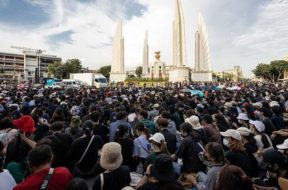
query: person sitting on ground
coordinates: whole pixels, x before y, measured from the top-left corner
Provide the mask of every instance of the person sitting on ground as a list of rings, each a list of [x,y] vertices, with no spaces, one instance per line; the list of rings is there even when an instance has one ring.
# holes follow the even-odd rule
[[[202,182],[196,179],[194,175],[190,174],[185,175],[186,179],[192,183],[196,188],[198,190],[214,190],[217,181],[221,170],[225,164],[225,160],[224,151],[222,145],[218,143],[213,142],[209,142],[205,147],[205,151],[203,153],[203,158],[202,162],[210,168],[207,173],[207,176],[205,176],[206,180],[204,180],[204,182],[204,186],[199,184],[199,181],[201,184]]]
[[[151,148],[153,152],[146,158],[145,163],[144,170],[146,170],[148,166],[148,165],[156,163],[155,162],[155,161],[160,154],[165,154],[170,155],[170,154],[167,148],[164,135],[161,133],[156,133],[149,139],[152,145]]]
[[[73,176],[88,177],[97,174],[98,171],[99,173],[100,168],[98,162],[97,164],[98,156],[98,152],[102,147],[104,143],[101,137],[97,135],[93,135],[93,127],[94,129],[93,122],[90,120],[86,120],[83,124],[82,129],[83,127],[83,132],[84,134],[79,138],[75,140],[74,140],[68,153],[67,159],[70,163],[70,167],[73,168]]]
[[[288,179],[288,161],[281,152],[278,151],[274,149],[268,149],[270,150],[266,150],[263,155],[263,161],[265,164],[267,172],[266,173],[264,176],[260,176],[260,179],[256,179],[254,183],[261,186],[268,187],[274,187],[279,188],[278,179],[280,177],[282,177]]]
[[[227,165],[220,171],[218,180],[216,185],[215,190],[254,190],[252,180],[246,175],[242,169],[236,166],[232,165]]]
[[[131,180],[130,175],[130,171],[128,167],[126,166],[121,166],[123,159],[121,152],[121,148],[120,144],[113,142],[111,142],[104,145],[101,152],[100,164],[103,169],[106,171],[102,173],[96,178],[93,186],[93,190],[120,190],[124,187],[129,185]]]
[[[174,135],[178,134],[177,133],[176,125],[174,121],[171,120],[171,116],[170,112],[165,111],[164,110],[161,114],[160,118],[164,118],[168,120],[168,125],[167,127],[168,131]]]
[[[171,156],[173,160],[177,160],[178,158],[183,159],[183,164],[181,168],[181,172],[184,173],[189,173],[193,172],[196,173],[200,171],[205,171],[206,167],[201,161],[198,154],[204,150],[203,146],[198,139],[192,132],[192,126],[188,123],[184,123],[180,125],[180,129],[181,135],[183,139],[177,152]]]
[[[243,142],[242,144],[242,139],[240,134],[239,131],[232,129],[230,129],[224,132],[221,132],[221,134],[224,138],[223,143],[225,146],[228,146],[229,150],[230,151],[226,152],[226,158],[230,165],[235,165],[241,168],[248,176],[252,176],[254,172],[252,172],[253,168],[254,170],[252,162],[245,148]]]
[[[109,131],[110,129],[110,134],[109,141],[112,142],[114,141],[115,134],[117,130],[120,125],[124,125],[128,127],[129,131],[129,136],[131,133],[131,125],[126,121],[127,119],[127,113],[124,111],[119,111],[117,114],[117,119],[116,121],[111,123],[110,126]]]
[[[168,120],[163,118],[160,118],[157,122],[158,128],[161,134],[163,134],[165,138],[165,140],[167,144],[168,151],[172,154],[174,154],[176,151],[176,146],[177,140],[176,135],[174,135],[168,131],[167,126],[168,128]]]
[[[73,116],[71,120],[70,125],[69,127],[65,129],[65,132],[71,135],[72,137],[72,139],[76,139],[81,136],[82,136],[82,131],[80,127],[81,127],[82,122],[80,116]]]
[[[135,169],[135,163],[133,157],[133,140],[129,138],[129,134],[128,127],[124,125],[120,125],[115,135],[115,142],[119,143],[121,146],[121,152],[123,157],[123,161],[122,165],[125,165],[129,167],[131,171],[134,171]]]
[[[149,133],[152,134],[156,133],[156,127],[154,123],[155,122],[153,122],[150,120],[148,120],[149,113],[147,111],[143,110],[141,110],[139,114],[139,121],[145,124],[145,126],[149,129]]]
[[[31,171],[31,175],[22,182],[12,189],[15,190],[39,190],[41,186],[46,186],[47,190],[51,189],[56,190],[64,190],[72,178],[72,176],[68,169],[63,167],[53,168],[51,168],[51,164],[53,159],[53,155],[52,151],[50,147],[46,145],[41,145],[36,147],[29,152],[28,157],[29,166]],[[44,182],[45,180],[49,181],[45,184]]]
[[[160,154],[156,159],[154,164],[148,166],[145,174],[141,180],[138,184],[136,188],[138,190],[161,190],[165,189],[174,190],[184,190],[184,188],[177,180],[176,175],[174,171],[172,160],[170,156],[164,154]]]
[[[203,128],[205,132],[207,137],[207,141],[210,142],[214,142],[221,143],[221,136],[218,129],[211,123],[213,123],[213,119],[211,115],[207,114],[205,114],[202,119],[202,121],[201,123]]]

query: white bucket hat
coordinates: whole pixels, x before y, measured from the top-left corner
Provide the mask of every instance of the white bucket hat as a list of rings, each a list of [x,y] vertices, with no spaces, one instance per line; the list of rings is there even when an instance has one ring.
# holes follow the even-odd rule
[[[120,167],[122,163],[123,159],[121,151],[121,147],[119,143],[111,142],[106,144],[105,144],[102,149],[101,154],[100,163],[101,167],[107,170],[114,170]]]
[[[263,122],[257,120],[253,121],[254,120],[249,120],[249,123],[253,125],[254,125],[258,132],[262,132],[265,131],[265,126]]]
[[[163,141],[165,142],[165,138],[163,134],[161,133],[156,133],[151,137],[148,139],[151,140],[155,142],[160,144],[162,140]]]
[[[242,139],[242,138],[239,131],[232,129],[228,129],[228,130],[224,132],[220,132],[221,135],[225,137],[230,137],[239,141],[243,140]]]
[[[199,117],[194,115],[192,115],[192,116],[186,119],[185,118],[185,122],[189,123],[193,128],[193,129],[197,129],[202,128],[202,127],[199,121]]]
[[[239,120],[243,120],[248,121],[249,119],[246,113],[239,113],[238,117],[236,118]]]
[[[248,136],[252,133],[251,130],[245,127],[241,127],[236,130],[243,136]]]
[[[283,143],[276,146],[278,149],[283,150],[288,149],[288,139],[286,139]]]

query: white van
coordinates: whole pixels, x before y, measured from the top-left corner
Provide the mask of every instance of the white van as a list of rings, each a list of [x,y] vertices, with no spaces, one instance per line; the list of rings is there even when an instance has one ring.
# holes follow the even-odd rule
[[[66,88],[79,88],[83,86],[83,84],[80,80],[70,79],[63,79],[62,81],[65,85]]]

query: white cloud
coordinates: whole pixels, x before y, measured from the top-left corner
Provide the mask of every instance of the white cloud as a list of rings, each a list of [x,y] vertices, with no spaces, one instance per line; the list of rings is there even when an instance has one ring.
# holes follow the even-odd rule
[[[1,38],[0,51],[11,52],[10,45],[18,45],[46,49],[49,54],[56,54],[64,59],[73,58],[81,58],[85,67],[89,66],[94,69],[104,65],[111,64],[112,56],[111,40],[114,34],[117,21],[123,17],[123,26],[125,41],[125,68],[130,68],[142,64],[143,43],[145,31],[149,30],[150,61],[154,60],[154,51],[162,50],[162,59],[168,64],[172,64],[172,24],[174,16],[174,0],[96,0],[90,1],[68,0],[24,0],[39,7],[49,15],[49,21],[34,28],[26,28],[22,26],[10,26],[2,23],[0,18],[0,34]],[[247,74],[258,62],[281,57],[287,52],[288,34],[288,0],[277,0],[260,2],[260,0],[254,1],[216,0],[181,0],[185,17],[186,31],[187,60],[188,66],[194,67],[194,35],[196,30],[197,12],[201,10],[206,21],[210,44],[212,68],[218,70],[229,69],[234,65],[241,65]],[[68,42],[62,41],[53,45],[50,40],[51,36],[60,34],[68,31],[72,32]],[[135,9],[131,5],[134,1],[147,7],[146,11],[132,13]],[[248,9],[252,4],[255,11],[253,18]],[[0,0],[0,8],[2,3],[8,0]],[[258,10],[258,4],[262,5]],[[244,14],[239,17],[239,13]]]

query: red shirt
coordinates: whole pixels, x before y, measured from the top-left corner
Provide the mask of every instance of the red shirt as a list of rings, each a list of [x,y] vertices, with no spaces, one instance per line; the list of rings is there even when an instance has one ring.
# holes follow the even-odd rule
[[[72,176],[70,172],[67,168],[61,167],[57,167],[59,168],[55,168],[51,178],[49,182],[46,190],[61,190],[65,189],[68,184],[72,178]],[[35,173],[32,174],[22,182],[12,189],[15,190],[39,190],[45,178],[49,171],[49,168],[47,168]]]

